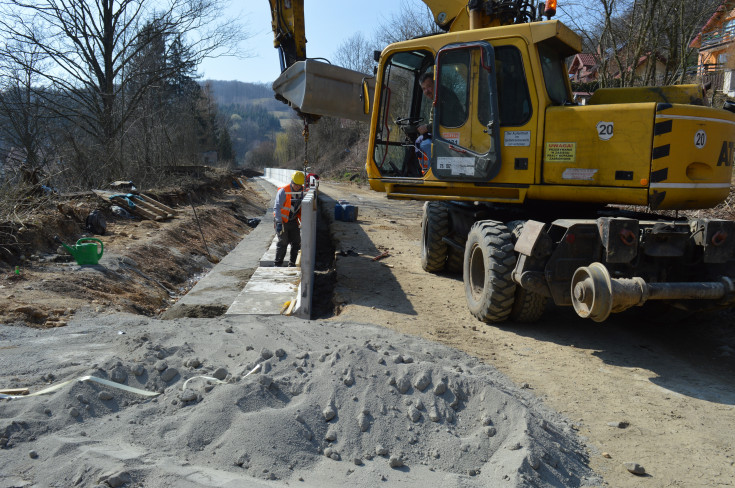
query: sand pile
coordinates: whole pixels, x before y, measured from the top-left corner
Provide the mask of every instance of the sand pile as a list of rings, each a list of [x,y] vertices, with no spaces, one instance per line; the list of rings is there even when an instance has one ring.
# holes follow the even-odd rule
[[[369,486],[399,484],[403,486],[578,486],[599,484],[586,467],[586,456],[568,421],[544,408],[528,389],[518,389],[492,368],[450,348],[369,325],[314,322],[277,318],[193,319],[161,322],[131,316],[102,319],[78,319],[65,328],[45,332],[13,327],[0,328],[2,387],[32,386],[32,390],[87,375],[161,394],[152,398],[92,381],[74,381],[47,395],[0,401],[0,486]]]

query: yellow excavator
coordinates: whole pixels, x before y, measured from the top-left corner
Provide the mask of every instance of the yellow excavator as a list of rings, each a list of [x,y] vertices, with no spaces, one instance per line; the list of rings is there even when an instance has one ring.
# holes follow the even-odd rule
[[[598,89],[585,106],[575,103],[564,59],[581,51],[581,38],[554,17],[557,1],[536,4],[526,0],[424,0],[442,33],[391,44],[375,56],[375,77],[306,58],[303,0],[270,0],[276,47],[280,49],[283,73],[273,85],[276,96],[290,104],[305,117],[328,115],[367,121],[371,125],[366,167],[370,187],[394,199],[425,200],[422,228],[421,266],[428,272],[462,272],[469,311],[484,322],[534,322],[542,316],[549,300],[560,306],[572,305],[579,316],[602,322],[612,314],[641,305],[662,321],[706,310],[730,307],[735,301],[735,222],[723,219],[662,217],[663,211],[712,208],[729,197],[735,148],[735,113],[710,107],[702,85]]]

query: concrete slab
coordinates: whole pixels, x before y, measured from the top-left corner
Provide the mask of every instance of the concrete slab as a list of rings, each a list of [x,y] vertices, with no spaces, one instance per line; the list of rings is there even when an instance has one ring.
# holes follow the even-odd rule
[[[276,247],[278,240],[276,235],[273,240],[270,246],[263,255],[260,260],[260,267],[273,267],[275,262],[276,251]]]
[[[271,184],[261,179],[256,179],[259,184],[256,188],[269,202],[260,224],[254,229],[229,253],[181,299],[162,315],[162,319],[172,319],[182,317],[214,317],[224,314],[242,291],[244,285],[258,268],[261,258],[273,241],[275,233],[272,224],[272,202],[275,197],[276,188]]]
[[[300,268],[289,268],[259,267],[252,276],[245,287],[226,312],[227,315],[279,315],[285,302],[298,299],[298,286],[301,279]]]

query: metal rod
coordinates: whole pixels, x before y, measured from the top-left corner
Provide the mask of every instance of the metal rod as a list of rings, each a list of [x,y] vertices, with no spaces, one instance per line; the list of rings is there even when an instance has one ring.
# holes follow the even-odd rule
[[[205,239],[195,207],[191,196],[191,192],[188,192],[188,196],[190,204],[194,212],[195,219],[197,223],[200,233],[203,242],[208,256],[211,258],[212,257]]]

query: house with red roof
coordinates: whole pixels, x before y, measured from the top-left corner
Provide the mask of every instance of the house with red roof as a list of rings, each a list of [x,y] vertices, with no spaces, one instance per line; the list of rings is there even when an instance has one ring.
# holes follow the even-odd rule
[[[735,78],[733,68],[735,68],[735,0],[725,0],[718,8],[691,43],[690,47],[699,49],[698,62],[698,72],[705,83],[711,81],[715,90],[720,91],[730,97],[735,96]]]

